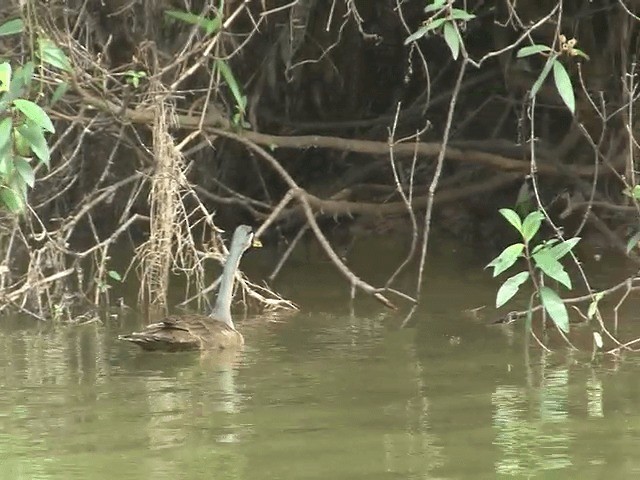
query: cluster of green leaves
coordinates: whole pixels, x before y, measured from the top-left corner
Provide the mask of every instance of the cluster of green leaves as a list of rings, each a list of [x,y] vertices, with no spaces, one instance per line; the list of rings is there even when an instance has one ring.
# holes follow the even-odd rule
[[[0,118],[0,198],[6,207],[17,213],[23,211],[26,204],[27,187],[33,187],[35,180],[30,155],[34,154],[44,164],[49,165],[49,150],[44,132],[54,133],[53,124],[42,108],[33,102],[19,97],[28,87],[33,75],[33,64],[29,63],[13,72],[9,63],[5,62],[0,64]]]
[[[29,95],[35,67],[34,62],[27,62],[14,70],[9,62],[0,62],[0,201],[15,214],[24,211],[27,201],[27,189],[35,184],[35,173],[32,165],[33,157],[48,167],[50,159],[49,147],[44,134],[55,132],[53,124],[46,112],[36,103],[27,99]],[[38,39],[38,47],[35,54],[41,62],[63,70],[71,70],[70,62],[64,53],[49,39],[42,37]],[[24,25],[22,19],[14,19],[0,25],[0,36],[14,35],[24,32]],[[51,99],[50,104],[55,103],[66,92],[67,84],[59,84]]]
[[[564,35],[559,35],[559,47],[557,51],[546,45],[536,44],[521,48],[517,53],[517,58],[522,58],[538,54],[542,54],[547,56],[547,60],[540,74],[534,83],[530,93],[531,99],[535,96],[550,72],[553,68],[554,82],[556,87],[563,101],[573,114],[575,111],[575,98],[573,88],[570,77],[566,69],[560,60],[560,57],[581,57],[589,60],[588,55],[576,47],[576,39],[567,40]]]
[[[452,2],[445,0],[434,0],[423,10],[427,13],[435,12],[430,18],[426,20],[420,28],[404,40],[406,45],[419,39],[434,31],[441,31],[454,60],[457,60],[462,42],[457,22],[465,23],[475,18],[475,15],[468,13],[465,9],[452,8]]]
[[[247,105],[247,97],[243,94],[240,86],[227,62],[222,59],[214,59],[212,67],[214,75],[219,75],[223,78],[230,90],[234,98],[236,111],[232,119],[235,124],[244,128],[251,127],[244,119]],[[189,24],[198,26],[208,35],[217,34],[223,25],[224,0],[221,0],[215,15],[211,18],[185,11],[173,10],[168,10],[164,13],[169,17]]]
[[[560,260],[572,250],[579,241],[579,236],[563,241],[554,239],[532,246],[531,242],[538,232],[545,217],[541,211],[535,211],[528,214],[524,220],[514,211],[510,209],[501,209],[500,212],[507,220],[520,234],[522,241],[506,247],[487,267],[493,267],[493,276],[495,277],[510,268],[521,258],[525,258],[528,269],[516,274],[506,280],[499,289],[496,298],[496,307],[501,307],[513,297],[524,283],[531,279],[534,286],[532,301],[537,296],[543,307],[557,326],[564,332],[569,332],[569,322],[566,307],[557,292],[548,286],[541,286],[534,280],[540,273],[571,289],[571,281]]]
[[[146,71],[136,70],[129,70],[125,72],[126,82],[134,88],[138,88],[140,84],[141,80],[147,77]]]

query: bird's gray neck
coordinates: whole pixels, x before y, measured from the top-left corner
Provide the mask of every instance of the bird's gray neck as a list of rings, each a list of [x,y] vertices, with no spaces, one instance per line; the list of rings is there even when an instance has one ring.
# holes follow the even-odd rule
[[[211,316],[220,321],[235,329],[231,314],[231,306],[235,276],[235,273],[238,267],[243,251],[237,252],[230,252],[223,269],[219,290],[215,305]]]

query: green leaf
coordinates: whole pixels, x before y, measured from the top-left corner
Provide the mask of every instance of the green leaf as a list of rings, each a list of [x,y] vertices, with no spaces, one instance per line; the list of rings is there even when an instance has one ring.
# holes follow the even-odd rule
[[[542,243],[535,246],[531,252],[532,254],[537,252],[544,248],[549,249],[559,241],[558,239],[554,238],[553,239],[547,240]]]
[[[555,291],[547,287],[542,287],[540,290],[540,297],[543,306],[557,327],[565,333],[569,333],[569,324],[568,313],[565,305],[561,299]]]
[[[31,150],[36,156],[43,163],[48,167],[50,166],[50,154],[48,145],[42,131],[38,126],[28,120],[24,124],[17,128],[19,134],[22,135],[28,144]]]
[[[524,271],[517,274],[511,277],[505,281],[499,289],[496,298],[496,308],[500,308],[502,306],[514,296],[518,291],[521,285],[528,280],[529,276],[529,272]]]
[[[53,107],[65,94],[68,91],[69,87],[68,83],[64,82],[63,82],[59,84],[58,85],[53,93],[49,102],[49,107]]]
[[[421,27],[405,39],[404,45],[407,45],[421,38],[426,35],[426,33],[430,30],[424,25]]]
[[[215,62],[215,66],[222,76],[228,85],[233,95],[236,102],[236,106],[241,113],[244,114],[246,105],[246,97],[242,95],[240,88],[231,70],[225,61],[218,59]]]
[[[523,217],[532,211],[533,207],[533,200],[534,196],[528,181],[526,179],[521,185],[518,191],[514,209],[519,216]]]
[[[51,40],[45,37],[40,37],[38,40],[38,49],[37,53],[42,62],[53,66],[64,71],[71,72],[72,70],[71,64],[69,59],[63,51]]]
[[[8,62],[0,63],[0,93],[9,91],[11,82],[11,77],[12,71],[11,66]]]
[[[24,31],[24,21],[20,18],[10,20],[1,25],[0,26],[0,36],[6,36],[15,34],[20,33]]]
[[[446,18],[439,18],[428,22],[407,38],[404,43],[406,45],[425,36],[429,32],[433,30],[438,28],[449,20]]]
[[[14,106],[36,125],[46,131],[53,133],[55,129],[50,119],[44,110],[39,106],[33,102],[23,99],[15,99],[13,102]]]
[[[14,175],[9,179],[8,185],[15,193],[20,195],[23,204],[26,205],[27,201],[27,185],[23,179],[18,175]]]
[[[24,91],[27,84],[24,78],[25,76],[23,67],[18,67],[13,74],[10,82],[8,91],[0,99],[0,111],[5,111],[13,101],[15,99],[24,95]]]
[[[524,239],[527,243],[535,236],[539,229],[541,225],[542,221],[545,217],[543,213],[539,211],[534,211],[529,214],[525,219],[522,226],[522,234]]]
[[[222,25],[222,18],[220,14],[216,18],[212,19],[207,18],[202,15],[197,15],[193,13],[189,12],[174,10],[168,10],[164,12],[169,17],[194,25],[196,25],[206,31],[207,34],[211,34],[219,31]]]
[[[590,60],[590,57],[586,53],[579,49],[575,48],[573,48],[572,51],[573,51],[575,55],[585,58],[586,60]]]
[[[111,270],[107,272],[108,276],[115,280],[116,281],[120,282],[122,281],[122,277],[121,276],[117,271]]]
[[[447,22],[449,20],[445,17],[441,18],[440,18],[429,21],[425,26],[428,32],[429,31],[434,30],[438,28]]]
[[[624,188],[622,191],[623,194],[629,197],[633,198],[637,200],[638,199],[637,195],[640,194],[640,185],[637,185],[632,188]]]
[[[562,99],[571,112],[571,113],[575,113],[575,98],[572,84],[569,76],[565,68],[560,61],[556,60],[553,63],[554,80],[556,87]]]
[[[544,52],[548,52],[551,51],[551,48],[545,45],[535,44],[537,45],[532,45],[524,47],[518,50],[517,54],[517,58],[521,58],[525,57]]]
[[[0,151],[0,177],[6,178],[12,173],[13,169],[13,152],[9,149],[6,148],[2,151]]]
[[[30,142],[19,132],[18,128],[14,127],[13,132],[13,152],[25,157],[30,156],[32,152]],[[37,127],[34,127],[39,130],[41,130]]]
[[[35,68],[34,62],[29,61],[22,66],[17,69],[15,73],[14,78],[19,77],[23,86],[28,89],[32,81]]]
[[[455,20],[468,21],[474,19],[476,16],[464,10],[456,8],[452,8],[449,17],[450,19]]]
[[[11,116],[3,119],[0,123],[0,151],[2,151],[7,144],[11,138],[12,120]]]
[[[8,87],[7,92],[0,99],[0,112],[5,111],[14,100],[25,96],[25,92],[29,87],[32,80],[34,67],[33,62],[28,62],[17,68],[13,73],[10,84],[3,86]]]
[[[508,208],[504,208],[499,210],[499,211],[520,234],[522,234],[522,223],[520,218],[516,212]]]
[[[14,213],[22,213],[24,206],[22,199],[21,201],[20,195],[7,186],[2,186],[0,189],[0,199],[9,210]]]
[[[554,259],[559,260],[571,251],[580,240],[580,237],[575,237],[570,239],[556,245],[547,249],[549,253]]]
[[[634,248],[638,246],[638,244],[640,241],[640,230],[639,230],[631,237],[627,243],[626,248],[626,253],[629,254]],[[1,141],[0,144],[1,146]]]
[[[442,9],[445,5],[447,1],[448,0],[434,0],[432,4],[425,7],[424,12],[427,13],[438,10]]]
[[[524,244],[518,243],[507,247],[493,260],[484,268],[494,267],[493,277],[495,277],[509,268],[515,263],[522,253],[524,249]]]
[[[532,255],[537,267],[541,269],[544,274],[566,286],[568,289],[572,289],[570,278],[564,269],[561,263],[556,260],[549,252],[550,251],[544,249]]]
[[[556,56],[553,56],[548,58],[545,64],[541,73],[534,83],[534,84],[530,93],[531,98],[535,97],[549,73],[555,60]]]
[[[444,37],[447,44],[452,54],[452,59],[457,60],[459,54],[460,48],[460,41],[456,27],[450,22],[444,23]]]
[[[32,188],[35,183],[35,175],[33,170],[29,162],[22,157],[14,157],[14,165],[16,170],[24,182]]]
[[[186,23],[199,26],[205,29],[206,25],[206,20],[204,16],[195,14],[190,12],[175,10],[167,10],[163,13],[169,17],[179,20]]]

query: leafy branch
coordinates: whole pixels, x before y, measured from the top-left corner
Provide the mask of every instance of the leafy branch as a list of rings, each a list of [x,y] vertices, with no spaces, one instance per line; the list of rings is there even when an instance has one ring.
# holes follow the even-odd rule
[[[463,9],[453,8],[452,3],[446,0],[435,0],[424,9],[425,13],[435,12],[430,18],[424,21],[422,26],[412,34],[404,41],[405,45],[418,40],[433,31],[441,31],[454,60],[457,60],[462,43],[459,26],[467,25],[465,24],[476,16]]]
[[[554,81],[556,87],[563,101],[572,113],[575,113],[575,97],[570,77],[566,69],[559,59],[563,56],[575,57],[578,56],[589,60],[588,55],[581,50],[575,47],[578,41],[574,38],[567,40],[565,36],[561,34],[559,37],[559,50],[554,50],[547,45],[537,44],[531,45],[521,48],[517,53],[517,58],[523,58],[537,54],[541,54],[548,57],[546,62],[540,74],[534,83],[530,93],[531,98],[535,97],[551,70],[553,69]]]
[[[42,107],[28,99],[36,65],[30,61],[14,70],[9,62],[0,62],[0,200],[11,211],[15,213],[23,212],[27,203],[27,190],[35,185],[35,173],[32,166],[33,157],[49,168],[50,153],[45,134],[56,132],[52,122]],[[50,40],[45,37],[39,37],[35,55],[41,62],[68,72],[71,68],[68,57]],[[0,36],[19,34],[24,31],[24,22],[20,18],[9,20],[0,26]],[[51,105],[64,94],[66,83],[60,83],[51,100]]]
[[[531,279],[534,289],[532,300],[537,297],[557,327],[564,332],[569,332],[569,323],[567,309],[561,298],[555,290],[538,282],[537,278],[546,276],[560,283],[570,290],[572,287],[571,280],[560,261],[566,255],[573,249],[581,238],[577,237],[564,241],[554,239],[532,246],[532,241],[538,232],[545,217],[543,213],[539,211],[532,212],[523,220],[514,210],[504,208],[499,211],[521,236],[522,242],[516,243],[507,247],[494,259],[486,267],[493,267],[493,278],[511,268],[521,257],[526,261],[527,269],[507,279],[499,288],[496,299],[496,307],[499,308],[511,300],[525,282]]]

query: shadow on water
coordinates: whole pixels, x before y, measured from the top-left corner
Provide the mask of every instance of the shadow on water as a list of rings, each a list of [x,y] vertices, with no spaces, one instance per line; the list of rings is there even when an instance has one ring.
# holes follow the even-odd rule
[[[20,319],[4,322],[0,335],[0,479],[202,478],[249,479],[533,478],[601,477],[632,478],[640,471],[636,453],[640,422],[638,413],[640,360],[633,358],[591,366],[587,355],[561,351],[548,355],[533,347],[526,352],[520,326],[487,326],[460,314],[463,309],[492,302],[496,288],[461,256],[443,257],[427,273],[425,298],[410,328],[399,329],[404,313],[388,313],[366,299],[358,302],[353,315],[349,313],[344,286],[318,262],[286,273],[282,288],[298,292],[304,312],[282,319],[247,318],[239,323],[248,344],[238,357],[222,360],[201,354],[144,354],[115,338],[140,319],[61,328],[30,324]],[[302,292],[301,281],[306,278],[308,288]]]

